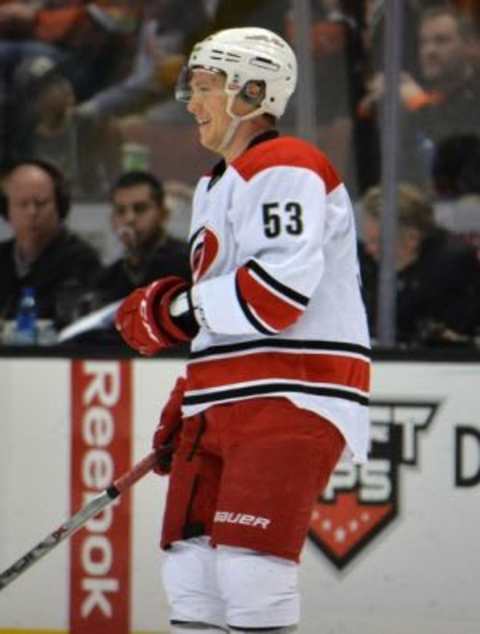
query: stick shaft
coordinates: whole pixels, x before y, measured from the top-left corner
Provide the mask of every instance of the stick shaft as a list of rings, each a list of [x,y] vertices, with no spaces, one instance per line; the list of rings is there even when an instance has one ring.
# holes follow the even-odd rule
[[[152,452],[133,466],[131,470],[121,476],[106,490],[91,501],[66,521],[8,568],[0,574],[0,591],[8,585],[29,568],[57,546],[61,542],[85,525],[87,521],[99,513],[117,497],[149,472],[157,461],[156,452]]]

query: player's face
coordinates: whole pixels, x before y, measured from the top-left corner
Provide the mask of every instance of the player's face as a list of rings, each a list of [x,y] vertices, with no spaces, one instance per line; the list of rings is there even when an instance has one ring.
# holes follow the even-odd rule
[[[215,152],[220,153],[225,136],[232,120],[226,111],[227,103],[227,96],[224,90],[225,78],[222,74],[201,70],[194,70],[190,84],[191,92],[191,97],[187,107],[188,111],[194,116],[198,125],[201,145]]]
[[[426,20],[420,27],[419,38],[419,53],[421,69],[424,79],[431,81],[438,81],[458,78],[463,66],[465,54],[465,47],[457,24],[454,18],[448,15],[440,15]]]
[[[113,229],[124,245],[127,250],[134,250],[146,244],[158,236],[160,228],[166,217],[165,209],[159,206],[152,196],[151,190],[148,184],[140,184],[116,190],[113,195],[112,224]]]
[[[36,166],[25,165],[17,168],[6,181],[5,188],[8,199],[8,217],[18,244],[30,253],[39,253],[57,233],[60,222],[56,202],[54,184],[50,176],[42,169]]]

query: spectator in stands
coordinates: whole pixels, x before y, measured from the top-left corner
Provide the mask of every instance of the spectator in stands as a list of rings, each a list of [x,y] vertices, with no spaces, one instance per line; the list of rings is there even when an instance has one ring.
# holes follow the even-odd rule
[[[12,128],[8,124],[13,105],[10,98],[13,74],[16,66],[22,59],[32,56],[42,56],[54,59],[59,59],[61,53],[55,47],[48,43],[37,40],[31,35],[30,21],[36,10],[33,1],[15,2],[0,0],[0,164],[5,164],[10,158],[11,141],[10,134]]]
[[[122,256],[103,271],[96,285],[98,303],[103,304],[124,298],[137,287],[146,285],[162,276],[175,275],[189,278],[190,273],[187,244],[170,236],[165,229],[169,213],[164,201],[164,191],[161,181],[148,171],[129,171],[120,176],[111,191],[111,202],[112,206],[111,221],[113,230],[122,244],[124,252]]]
[[[433,207],[421,190],[411,184],[401,183],[398,188],[398,235],[395,247],[397,275],[397,341],[410,345],[437,345],[464,342],[475,333],[480,277],[479,263],[474,250],[458,238],[435,224]],[[367,191],[362,200],[363,222],[363,240],[360,246],[360,261],[364,290],[364,294],[371,330],[376,335],[378,267],[380,252],[380,221],[382,213],[382,195],[380,187],[373,187]]]
[[[2,184],[1,213],[9,222],[14,234],[13,238],[0,243],[0,316],[5,319],[12,319],[15,315],[22,288],[31,286],[36,292],[38,318],[53,320],[58,329],[77,317],[74,310],[77,300],[98,274],[100,267],[99,259],[94,249],[65,226],[65,220],[69,212],[70,204],[69,190],[62,173],[50,163],[33,160],[26,160],[12,166],[6,174]]]
[[[72,193],[75,198],[97,198],[106,195],[121,171],[122,155],[122,137],[119,127],[113,119],[107,118],[97,121],[86,119],[78,114],[75,108],[76,100],[72,84],[62,71],[61,67],[46,57],[35,57],[26,60],[19,65],[15,74],[15,101],[24,105],[15,116],[16,127],[15,146],[13,153],[16,160],[25,156],[46,160],[57,165],[72,185]]]
[[[170,6],[172,2],[154,2],[146,5],[142,21],[136,37],[136,48],[130,72],[118,82],[109,85],[78,105],[77,112],[86,119],[97,120],[113,115],[122,116],[143,112],[163,99],[171,96],[176,79],[186,59],[183,53],[184,32],[180,29],[178,24],[172,23]]]
[[[410,107],[408,126],[411,130],[410,137],[417,139],[417,148],[425,156],[427,175],[431,175],[433,153],[439,142],[452,136],[460,134],[480,133],[480,111],[478,107],[480,96],[480,82],[469,55],[469,45],[474,36],[470,23],[453,10],[446,7],[438,7],[426,11],[421,15],[419,27],[419,60],[423,86],[419,87],[412,81],[407,80],[403,90],[408,90],[407,101]]]
[[[77,102],[82,102],[126,72],[132,53],[131,46],[137,25],[138,8],[126,6],[121,0],[106,2],[89,2],[80,0],[76,2],[21,2],[0,0],[0,162],[6,164],[12,160],[12,150],[14,143],[10,133],[15,127],[14,118],[20,106],[10,96],[16,90],[13,81],[15,70],[22,61],[39,56],[46,57],[61,66],[62,72],[72,84]]]
[[[402,115],[403,121],[402,138],[405,151],[400,164],[402,177],[423,184],[430,182],[433,155],[437,144],[450,136],[461,134],[478,133],[480,129],[480,110],[478,106],[480,95],[480,82],[470,55],[472,39],[476,38],[469,21],[449,5],[429,7],[419,15],[417,38],[418,58],[418,80],[409,72],[401,73],[400,98],[404,107]],[[384,92],[384,74],[378,73],[371,81],[368,91],[359,108],[360,116],[368,116],[382,100]]]
[[[28,2],[8,1],[0,6],[0,59],[2,66],[15,64],[30,56],[28,47],[31,43],[42,44],[48,47],[56,62],[61,60],[64,72],[74,85],[77,98],[82,100],[103,87],[111,80],[120,65],[129,62],[132,37],[138,27],[139,8],[127,5],[121,0],[111,0],[107,2],[82,0],[73,3],[66,1],[61,3],[41,2]],[[43,53],[34,51],[34,55]]]

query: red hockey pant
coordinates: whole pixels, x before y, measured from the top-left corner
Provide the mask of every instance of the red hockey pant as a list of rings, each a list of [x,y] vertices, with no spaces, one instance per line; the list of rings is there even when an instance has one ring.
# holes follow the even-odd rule
[[[260,398],[216,406],[185,420],[179,447],[174,458],[169,486],[162,538],[162,547],[167,548],[172,542],[204,534],[210,536],[212,545],[239,546],[297,561],[308,531],[313,505],[324,488],[345,446],[344,438],[333,424],[314,413],[297,407],[284,398]]]

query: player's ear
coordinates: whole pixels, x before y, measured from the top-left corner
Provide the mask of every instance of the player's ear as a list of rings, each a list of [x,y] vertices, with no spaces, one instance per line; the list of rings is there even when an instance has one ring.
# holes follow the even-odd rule
[[[243,116],[255,111],[263,103],[265,95],[265,83],[251,80],[245,83],[241,90],[236,94],[233,102],[232,113],[238,116]]]

